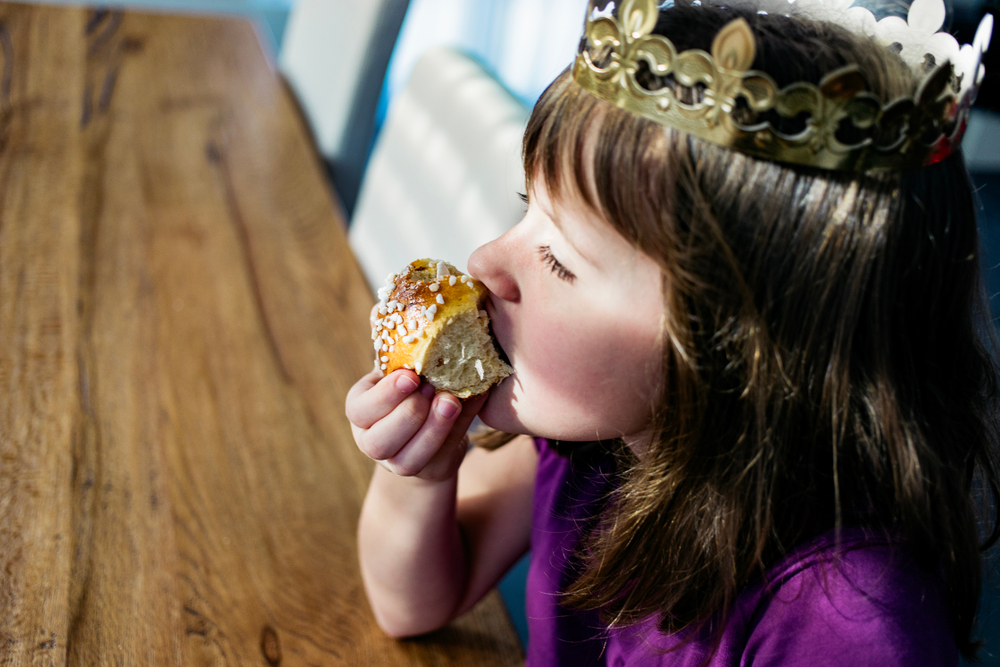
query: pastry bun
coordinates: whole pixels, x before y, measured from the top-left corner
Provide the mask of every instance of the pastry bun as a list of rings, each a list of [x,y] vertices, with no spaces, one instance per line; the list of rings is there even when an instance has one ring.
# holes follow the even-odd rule
[[[402,273],[390,275],[386,286],[378,291],[380,300],[372,333],[379,368],[385,376],[400,368],[412,369],[438,390],[447,391],[461,399],[481,394],[514,371],[499,356],[490,332],[489,321],[483,305],[488,292],[481,283],[459,272],[455,267],[440,260],[420,259],[409,264]]]

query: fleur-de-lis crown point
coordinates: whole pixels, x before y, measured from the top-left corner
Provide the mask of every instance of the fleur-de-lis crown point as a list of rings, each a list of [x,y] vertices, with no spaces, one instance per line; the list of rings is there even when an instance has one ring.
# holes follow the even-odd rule
[[[697,48],[679,52],[669,39],[653,32],[661,16],[655,0],[624,0],[609,12],[605,1],[599,14],[591,0],[585,22],[585,33],[573,71],[574,79],[586,90],[626,110],[710,142],[765,159],[822,168],[858,171],[911,168],[943,159],[960,143],[969,110],[984,75],[982,60],[991,39],[994,18],[987,14],[980,24],[972,44],[960,46],[950,34],[938,31],[946,19],[943,0],[913,0],[905,20],[891,15],[877,22],[871,12],[846,0],[757,0],[762,13],[783,13],[801,20],[830,22],[876,40],[893,50],[916,72],[924,72],[910,96],[883,102],[870,93],[863,74],[857,66],[849,65],[827,74],[819,83],[797,82],[780,89],[766,72],[751,70],[758,50],[752,26],[739,12],[714,35],[709,54]],[[772,126],[768,112],[791,118],[807,114],[804,130],[788,133]],[[692,4],[730,3],[744,0],[701,0]],[[840,135],[846,124],[854,131]]]
[[[715,37],[711,48],[712,56],[721,67],[733,71],[745,72],[752,66],[756,52],[756,47],[753,32],[746,20],[742,18],[737,18],[724,26]]]

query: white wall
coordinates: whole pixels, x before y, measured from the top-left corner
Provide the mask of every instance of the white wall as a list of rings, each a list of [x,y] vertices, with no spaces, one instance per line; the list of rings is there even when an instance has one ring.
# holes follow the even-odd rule
[[[412,0],[389,69],[385,91],[390,99],[405,85],[419,56],[431,45],[442,44],[459,48],[471,54],[492,70],[509,89],[526,104],[532,105],[543,90],[574,58],[582,30],[587,0]]]

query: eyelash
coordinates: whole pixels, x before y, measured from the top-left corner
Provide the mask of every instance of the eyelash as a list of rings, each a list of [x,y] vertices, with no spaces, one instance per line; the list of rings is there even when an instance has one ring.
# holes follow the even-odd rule
[[[553,273],[557,275],[557,277],[570,283],[574,282],[576,278],[574,274],[560,263],[551,252],[550,246],[539,246],[539,252],[544,263],[548,264]]]
[[[528,196],[524,193],[518,192],[518,196],[525,205],[529,204]]]

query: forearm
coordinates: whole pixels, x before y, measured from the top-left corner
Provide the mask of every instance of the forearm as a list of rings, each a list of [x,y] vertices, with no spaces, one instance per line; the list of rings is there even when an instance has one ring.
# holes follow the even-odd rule
[[[413,477],[400,477],[378,466],[364,503],[359,524],[359,549],[362,572],[368,596],[379,624],[388,634],[398,637],[420,634],[439,628],[450,621],[463,596],[468,574],[468,567],[455,512],[457,482],[455,477],[440,482],[431,482]]]

